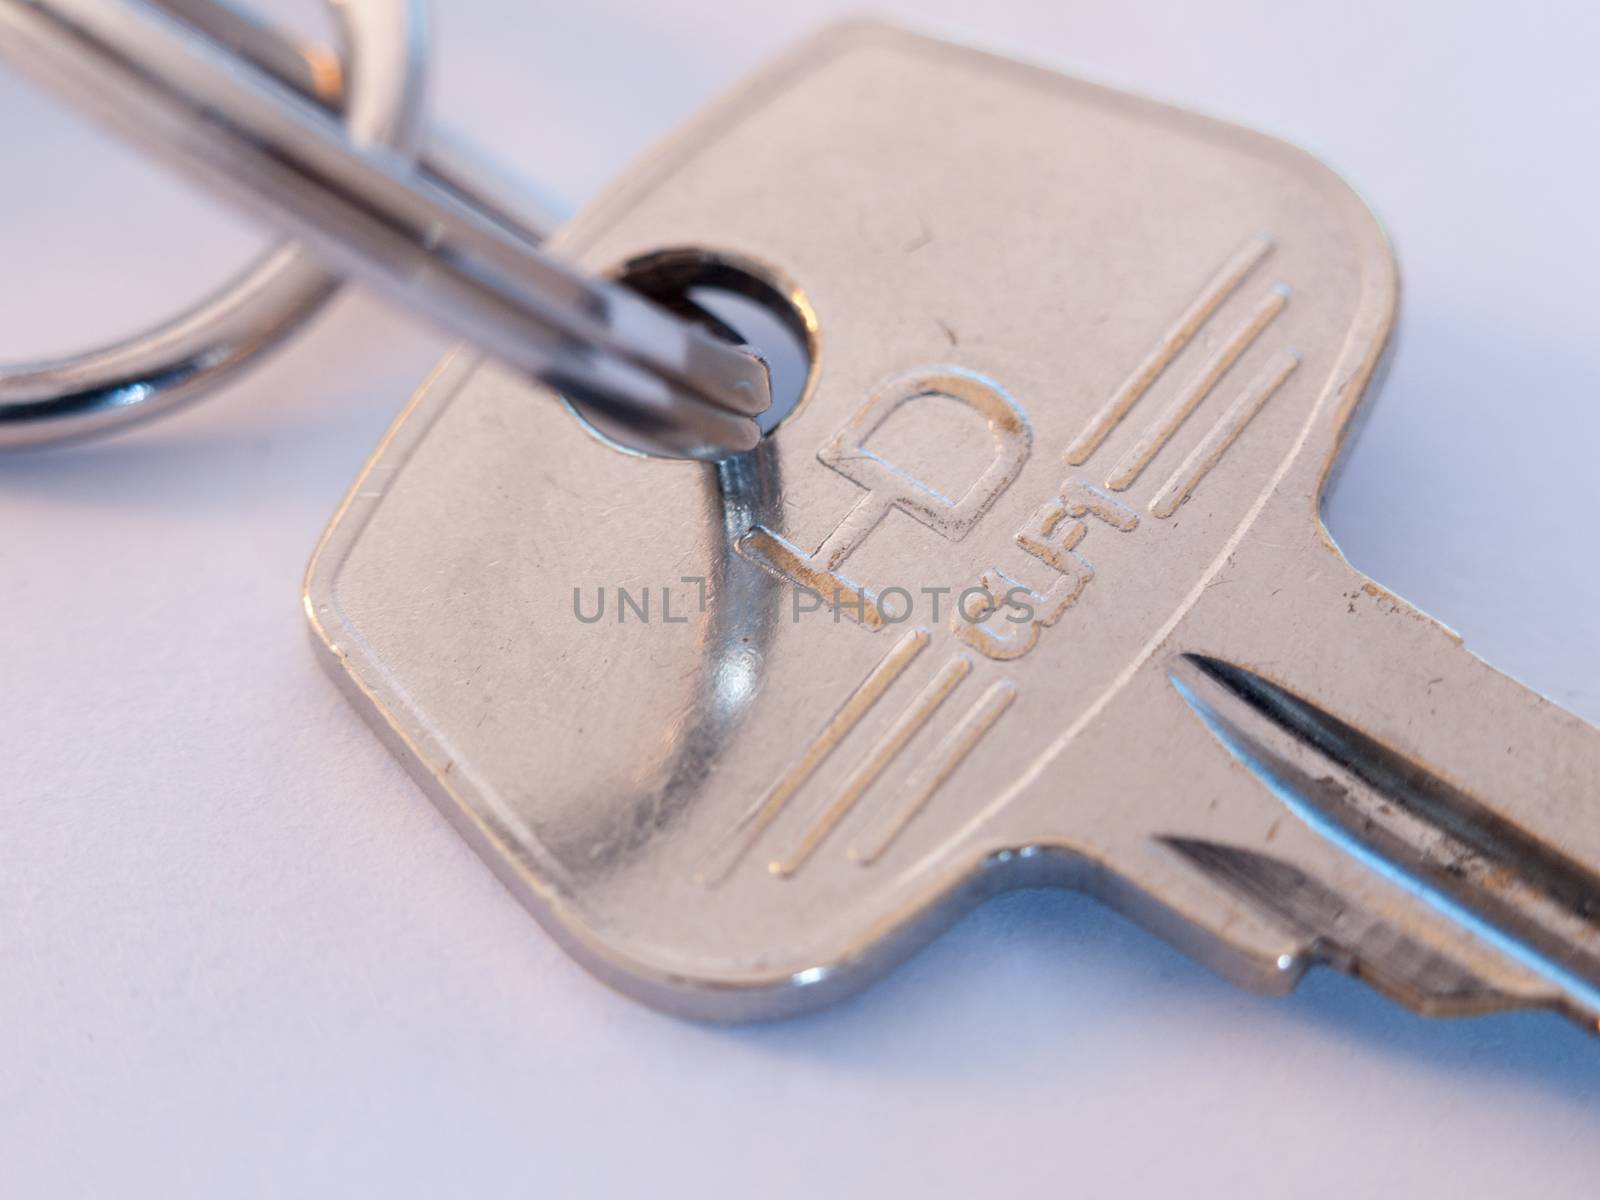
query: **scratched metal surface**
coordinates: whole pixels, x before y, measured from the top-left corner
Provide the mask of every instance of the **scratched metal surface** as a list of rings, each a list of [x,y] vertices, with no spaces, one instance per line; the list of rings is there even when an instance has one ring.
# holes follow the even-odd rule
[[[417,793],[306,655],[292,592],[308,548],[364,456],[442,347],[369,302],[349,300],[295,352],[217,403],[117,444],[5,466],[7,627],[5,746],[22,788],[2,807],[4,1142],[11,1173],[30,1194],[400,1194],[490,1186],[533,1168],[554,1189],[742,1194],[757,1177],[773,1195],[918,1187],[929,1195],[1059,1182],[1067,1159],[1079,1186],[1206,1194],[1293,1187],[1300,1193],[1590,1194],[1596,1051],[1564,1023],[1538,1015],[1427,1023],[1332,974],[1312,975],[1288,1002],[1243,994],[1097,906],[1059,894],[1014,896],[982,911],[857,1001],[789,1025],[727,1033],[666,1021],[597,987],[540,933]],[[1593,721],[1597,580],[1586,486],[1599,373],[1587,300],[1595,162],[1576,152],[1596,119],[1593,12],[1570,4],[1509,25],[1500,6],[1348,6],[1337,13],[1253,5],[1100,9],[996,3],[977,16],[923,5],[905,16],[945,20],[1058,65],[1306,140],[1362,185],[1396,237],[1407,283],[1404,341],[1380,403],[1327,509],[1331,528],[1356,565],[1460,630],[1471,648]],[[661,133],[825,15],[782,5],[746,26],[743,6],[539,11],[477,2],[450,6],[439,94],[446,114],[577,199],[589,195]],[[45,107],[10,91],[0,132],[53,169],[12,188],[6,253],[28,287],[2,295],[4,348],[14,355],[132,322],[148,310],[141,295],[79,281],[140,276],[173,303],[252,243],[197,203],[120,163],[116,222],[86,180],[96,150]],[[545,119],[621,60],[658,104],[604,101],[576,121]],[[162,236],[180,229],[208,251],[176,257]]]

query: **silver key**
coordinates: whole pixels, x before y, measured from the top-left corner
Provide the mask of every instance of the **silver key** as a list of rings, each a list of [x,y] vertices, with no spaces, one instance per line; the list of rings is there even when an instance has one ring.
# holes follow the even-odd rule
[[[557,938],[606,981],[654,1005],[694,1016],[741,1019],[807,1010],[860,987],[996,890],[1049,883],[1094,893],[1246,986],[1283,993],[1314,963],[1332,964],[1429,1014],[1548,1006],[1591,1025],[1600,1017],[1600,735],[1466,652],[1456,636],[1349,567],[1318,520],[1318,498],[1396,320],[1396,272],[1378,225],[1346,185],[1297,149],[1208,119],[883,26],[845,26],[801,47],[694,123],[560,234],[556,244],[590,268],[615,271],[649,254],[685,279],[741,278],[809,339],[814,369],[799,407],[755,453],[714,468],[623,455],[504,371],[458,355],[429,382],[355,487],[311,566],[306,606],[336,673],[465,835]]]

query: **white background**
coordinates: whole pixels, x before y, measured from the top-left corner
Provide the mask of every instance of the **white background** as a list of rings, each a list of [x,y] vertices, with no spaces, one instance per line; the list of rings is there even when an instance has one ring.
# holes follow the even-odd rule
[[[368,297],[350,295],[267,368],[205,405],[112,443],[0,460],[0,1192],[8,1196],[809,1195],[1236,1194],[1594,1197],[1600,1172],[1600,1042],[1548,1015],[1431,1023],[1396,1009],[1353,982],[1318,972],[1288,1001],[1237,992],[1125,921],[1071,895],[1018,895],[992,905],[863,997],[811,1019],[739,1030],[681,1024],[617,998],[570,964],[445,825],[318,670],[296,604],[301,570],[326,517],[443,342]],[[1261,126],[1318,150],[1369,196],[1395,236],[1406,284],[1402,341],[1391,379],[1326,515],[1355,564],[1463,632],[1470,648],[1594,722],[1600,714],[1600,536],[1595,531],[1600,389],[1600,15],[1591,3],[996,0],[975,4],[903,0],[879,7],[1077,72]],[[566,201],[578,204],[699,104],[844,6],[829,3],[455,0],[439,7],[438,114]],[[245,258],[258,237],[0,75],[0,353],[9,359],[69,348],[185,301]]]

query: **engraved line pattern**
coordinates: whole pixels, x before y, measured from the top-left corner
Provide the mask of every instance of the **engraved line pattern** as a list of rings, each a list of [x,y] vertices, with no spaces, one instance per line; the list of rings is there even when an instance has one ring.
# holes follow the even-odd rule
[[[736,544],[739,551],[775,575],[832,601],[838,611],[874,631],[884,627],[887,623],[880,608],[876,594],[832,570],[817,566],[817,557],[807,555],[792,544],[758,525],[742,536]]]
[[[1242,515],[1240,522],[1208,561],[1179,604],[1097,696],[1016,775],[966,819],[940,846],[931,849],[907,869],[909,874],[936,870],[948,863],[953,849],[963,844],[1034,785],[1049,771],[1084,732],[1118,699],[1164,645],[1213,581],[1220,568],[1235,554],[1295,462],[1293,455],[1283,458]],[[1326,401],[1321,401],[1313,408],[1300,435],[1303,441]]]
[[[1106,486],[1117,491],[1125,490],[1136,481],[1145,468],[1199,404],[1206,398],[1225,374],[1288,303],[1289,291],[1285,285],[1277,285],[1259,302],[1249,315],[1187,381],[1168,407],[1148,425],[1137,443],[1113,469]]]
[[[839,574],[844,562],[896,504],[952,540],[959,540],[987,504],[957,523],[954,509],[969,507],[970,493],[958,504],[918,483],[939,509],[924,515],[921,498],[905,491],[902,471],[863,450],[861,436],[847,446],[848,435],[869,432],[864,417],[886,406],[876,399],[817,456],[868,489],[812,555],[757,526],[738,540],[738,549],[772,572],[804,586],[833,582],[835,593],[861,603],[857,619],[872,630],[886,623],[873,593]],[[928,643],[932,635],[922,629],[907,635],[853,692],[796,762],[734,825],[705,859],[694,878],[707,885],[725,880]],[[1091,457],[1202,329],[1274,249],[1274,238],[1264,233],[1244,240],[1064,453],[1068,463],[1081,464]],[[878,861],[923,811],[1014,702],[1017,690],[1009,680],[992,683],[902,784],[889,804],[850,847],[849,856],[863,867]],[[860,761],[786,856],[767,863],[769,872],[783,878],[797,873],[847,818],[972,670],[972,660],[962,654],[946,663]],[[1129,488],[1289,303],[1290,289],[1280,283],[1258,299],[1249,314],[1183,383],[1174,399],[1143,429],[1136,445],[1113,467],[1105,485],[1114,492]],[[1251,381],[1150,502],[1152,513],[1169,517],[1195,489],[1300,362],[1298,355],[1284,348]],[[1061,537],[1067,552],[1082,536],[1081,520],[1056,534],[1065,518],[1086,515],[1064,504],[1043,506],[1033,517],[1043,538]],[[1028,449],[1027,421],[998,387],[986,385],[1014,414],[1022,442],[998,444],[996,453],[1017,459],[996,489],[969,488],[991,500],[1010,482]],[[856,478],[858,460],[884,468],[890,478]],[[1023,548],[1039,553],[1018,533]],[[1127,527],[1138,519],[1127,509]]]
[[[852,810],[861,797],[927,722],[948,696],[955,690],[972,670],[972,660],[962,654],[947,661],[912,703],[866,754],[835,797],[803,837],[799,845],[787,858],[772,862],[768,868],[773,874],[784,877],[793,875],[809,858],[834,829]]]
[[[697,882],[710,886],[726,878],[799,790],[930,642],[931,635],[926,629],[914,629],[901,638],[836,711],[833,717],[790,768],[740,819],[703,862],[695,877]]]
[[[1090,457],[1206,321],[1238,287],[1273,248],[1273,240],[1263,234],[1248,239],[1224,264],[1172,326],[1166,330],[1157,346],[1135,369],[1068,448],[1065,455],[1068,465],[1081,465]]]
[[[1269,360],[1235,401],[1159,490],[1150,504],[1150,511],[1158,518],[1169,518],[1200,483],[1257,413],[1300,364],[1300,357],[1291,350],[1280,350]]]
[[[930,758],[921,764],[900,790],[888,820],[859,840],[850,852],[850,857],[863,867],[875,863],[920,813],[954,772],[971,754],[1016,698],[1017,690],[1009,681],[1002,680],[991,685],[942,740]]]
[[[882,521],[894,506],[894,497],[870,490],[863,495],[836,528],[827,537],[812,557],[818,574],[837,572],[852,552]]]

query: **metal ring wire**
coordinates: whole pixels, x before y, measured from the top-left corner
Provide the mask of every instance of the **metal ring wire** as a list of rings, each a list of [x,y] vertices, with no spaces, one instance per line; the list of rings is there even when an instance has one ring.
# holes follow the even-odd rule
[[[292,241],[275,246],[223,288],[194,307],[130,339],[46,361],[0,367],[0,448],[43,445],[109,433],[192,401],[223,384],[300,328],[343,282]],[[304,55],[306,86],[316,90],[317,98],[342,111],[353,136],[413,152],[421,130],[426,21],[422,0],[330,0],[344,49],[342,69],[331,71],[332,58],[312,51]],[[169,0],[169,7],[184,12],[182,0]]]

